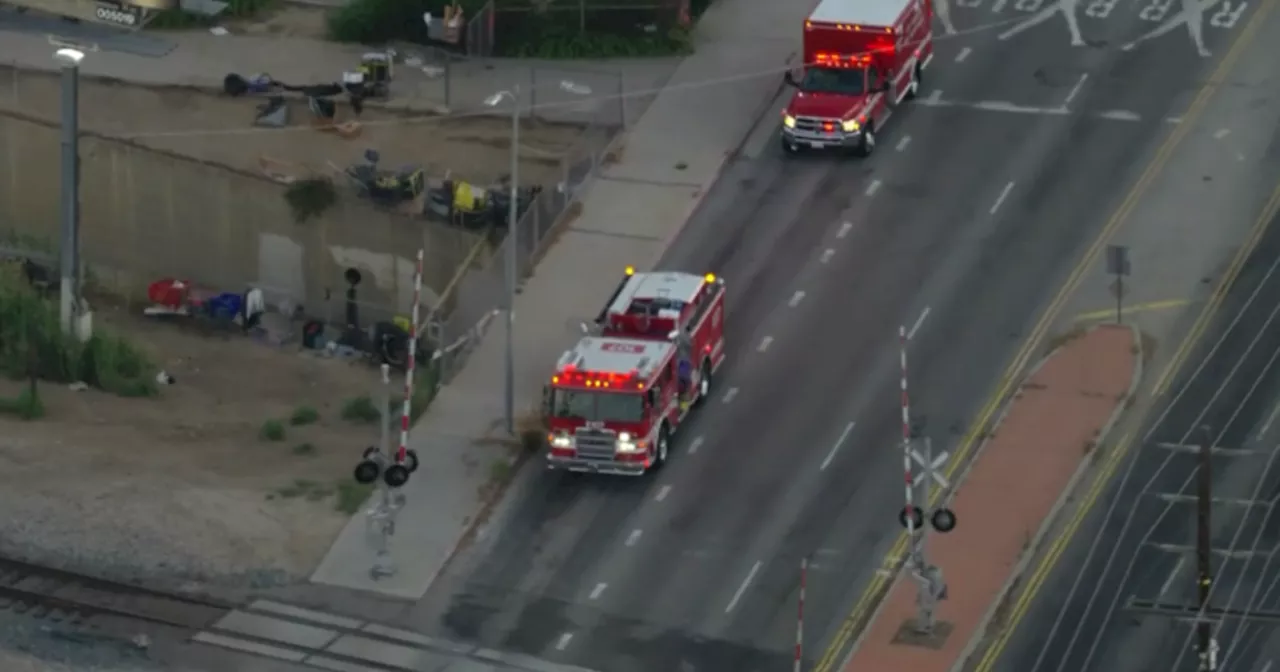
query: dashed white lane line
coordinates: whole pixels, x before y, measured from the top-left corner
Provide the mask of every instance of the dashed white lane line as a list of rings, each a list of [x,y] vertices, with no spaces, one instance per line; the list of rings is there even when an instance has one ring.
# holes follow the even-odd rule
[[[934,89],[926,100],[927,104],[936,105],[941,101],[943,92],[939,89]]]
[[[762,565],[761,561],[757,561],[753,566],[749,573],[733,596],[726,608],[725,613],[731,612],[737,604],[761,567]]]
[[[908,340],[913,340],[915,335],[927,318],[929,316],[931,308],[926,306],[913,325],[910,329],[907,335]]]
[[[853,227],[852,223],[847,221],[842,223],[836,235],[836,239],[841,239],[845,238]]]
[[[635,546],[638,541],[642,535],[642,530],[638,529],[635,529],[631,531],[626,540],[625,545],[629,547]]]
[[[856,422],[850,422],[844,429],[823,462],[820,467],[820,471],[823,471],[830,465],[838,451],[856,425]]]
[[[1071,90],[1064,101],[1063,106],[1064,107],[1068,106],[1082,90],[1088,78],[1088,74],[1084,72],[1076,84]]]
[[[1224,138],[1230,134],[1230,129],[1224,128],[1214,133],[1213,138],[1219,140]]]
[[[1014,182],[1010,181],[1004,188],[993,205],[990,210],[990,214],[994,215],[998,210],[1009,195],[1014,186]]]
[[[603,583],[598,583],[592,591],[589,597],[590,600],[595,600],[599,598],[607,588],[607,584],[602,582]]]
[[[880,189],[881,185],[881,180],[873,180],[867,187],[865,192],[867,196],[872,196]]]
[[[730,403],[737,395],[738,391],[738,387],[731,387],[726,393],[723,398],[723,403]]]
[[[692,454],[696,453],[704,441],[703,436],[699,436],[694,438],[690,444],[688,449],[688,453]]]
[[[573,637],[573,633],[567,633],[562,634],[558,641],[556,645],[556,649],[562,651],[566,649],[571,641]]]
[[[796,291],[793,295],[789,301],[789,306],[795,308],[804,299],[805,295],[805,291]]]
[[[1180,571],[1186,558],[1181,556],[1165,581],[1162,585],[1158,594],[1158,597],[1164,597],[1166,593],[1170,590]]]
[[[905,150],[909,145],[911,141],[911,137],[908,135],[902,137],[895,147],[896,151],[901,152]]]
[[[663,485],[660,489],[655,498],[656,501],[661,502],[667,497],[673,487],[669,485]]]
[[[965,46],[958,54],[955,59],[955,62],[960,63],[964,62],[972,52],[971,48]]]
[[[820,258],[820,263],[827,264],[835,254],[835,250],[832,248],[826,248],[823,252]]]
[[[757,351],[762,353],[767,351],[773,340],[772,336],[767,336],[762,339],[760,344],[757,349]]]

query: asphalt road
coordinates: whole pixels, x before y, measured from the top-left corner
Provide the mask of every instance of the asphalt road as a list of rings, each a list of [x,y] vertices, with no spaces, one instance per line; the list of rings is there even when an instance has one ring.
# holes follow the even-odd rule
[[[718,395],[683,432],[668,469],[650,480],[615,480],[547,474],[515,504],[518,513],[476,557],[466,559],[417,606],[416,619],[451,636],[609,672],[778,670],[792,660],[799,558],[813,555],[805,617],[810,657],[818,656],[897,534],[896,512],[902,498],[897,330],[929,311],[910,346],[913,414],[924,416],[936,449],[953,449],[1043,307],[1126,193],[1182,105],[1210,60],[1198,57],[1185,37],[1143,44],[1133,51],[1070,47],[1058,19],[1005,42],[990,31],[941,43],[919,103],[897,116],[869,162],[822,157],[786,161],[773,149],[735,161],[663,263],[665,267],[716,271],[728,281],[730,362],[716,381]],[[1026,108],[1059,108],[1070,95],[1074,115],[1001,112],[943,103],[1001,101]],[[1098,32],[1136,36],[1144,26],[1129,16],[1115,26],[1099,21]],[[987,14],[950,12],[958,28],[991,21]],[[1145,121],[1100,120],[1095,113],[1125,110]],[[1228,31],[1206,34],[1210,46],[1220,45]],[[1092,77],[1073,94],[1084,73]]]

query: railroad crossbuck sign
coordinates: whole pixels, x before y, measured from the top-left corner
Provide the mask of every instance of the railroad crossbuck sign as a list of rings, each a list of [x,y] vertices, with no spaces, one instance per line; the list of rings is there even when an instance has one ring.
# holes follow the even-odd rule
[[[917,451],[912,449],[909,456],[924,471],[926,487],[933,484],[946,491],[950,486],[949,481],[939,472],[949,457],[949,453],[943,452],[933,457],[931,461]],[[950,508],[939,507],[930,515],[930,524],[937,532],[947,533],[956,527],[956,516]],[[919,506],[913,505],[902,510],[899,515],[899,520],[903,527],[918,531],[924,527],[924,510]],[[925,500],[927,503],[930,498],[926,493]],[[910,516],[910,526],[908,526],[908,516]]]

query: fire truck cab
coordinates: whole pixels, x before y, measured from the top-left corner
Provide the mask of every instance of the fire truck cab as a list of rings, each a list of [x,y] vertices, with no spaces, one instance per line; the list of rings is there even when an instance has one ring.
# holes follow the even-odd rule
[[[822,0],[805,22],[802,35],[804,61],[802,74],[787,73],[787,82],[797,89],[783,114],[780,141],[787,155],[808,150],[850,150],[863,157],[873,154],[877,137],[901,102],[916,95],[933,55],[932,30],[933,0]]]
[[[592,325],[586,325],[590,334],[562,356],[544,393],[544,409],[548,430],[548,469],[638,476],[664,464],[669,456],[672,438],[691,410],[711,393],[713,376],[725,359],[723,331],[724,283],[714,276],[674,272],[636,273],[630,268]]]

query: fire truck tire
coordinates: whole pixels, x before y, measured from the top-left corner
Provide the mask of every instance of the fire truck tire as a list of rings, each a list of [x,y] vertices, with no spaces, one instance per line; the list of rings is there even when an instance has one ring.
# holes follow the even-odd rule
[[[876,142],[873,126],[868,125],[861,136],[861,141],[855,151],[857,155],[864,158],[869,157],[874,153]]]
[[[780,140],[781,148],[785,156],[792,156],[797,154],[800,152],[800,148],[795,144],[790,142],[783,136]]]
[[[666,462],[668,457],[670,445],[670,433],[667,425],[664,423],[660,428],[655,448],[655,454],[654,468],[661,468]]]
[[[698,396],[694,402],[694,406],[701,405],[710,396],[713,384],[712,373],[712,368],[710,360],[704,360],[700,372]]]

